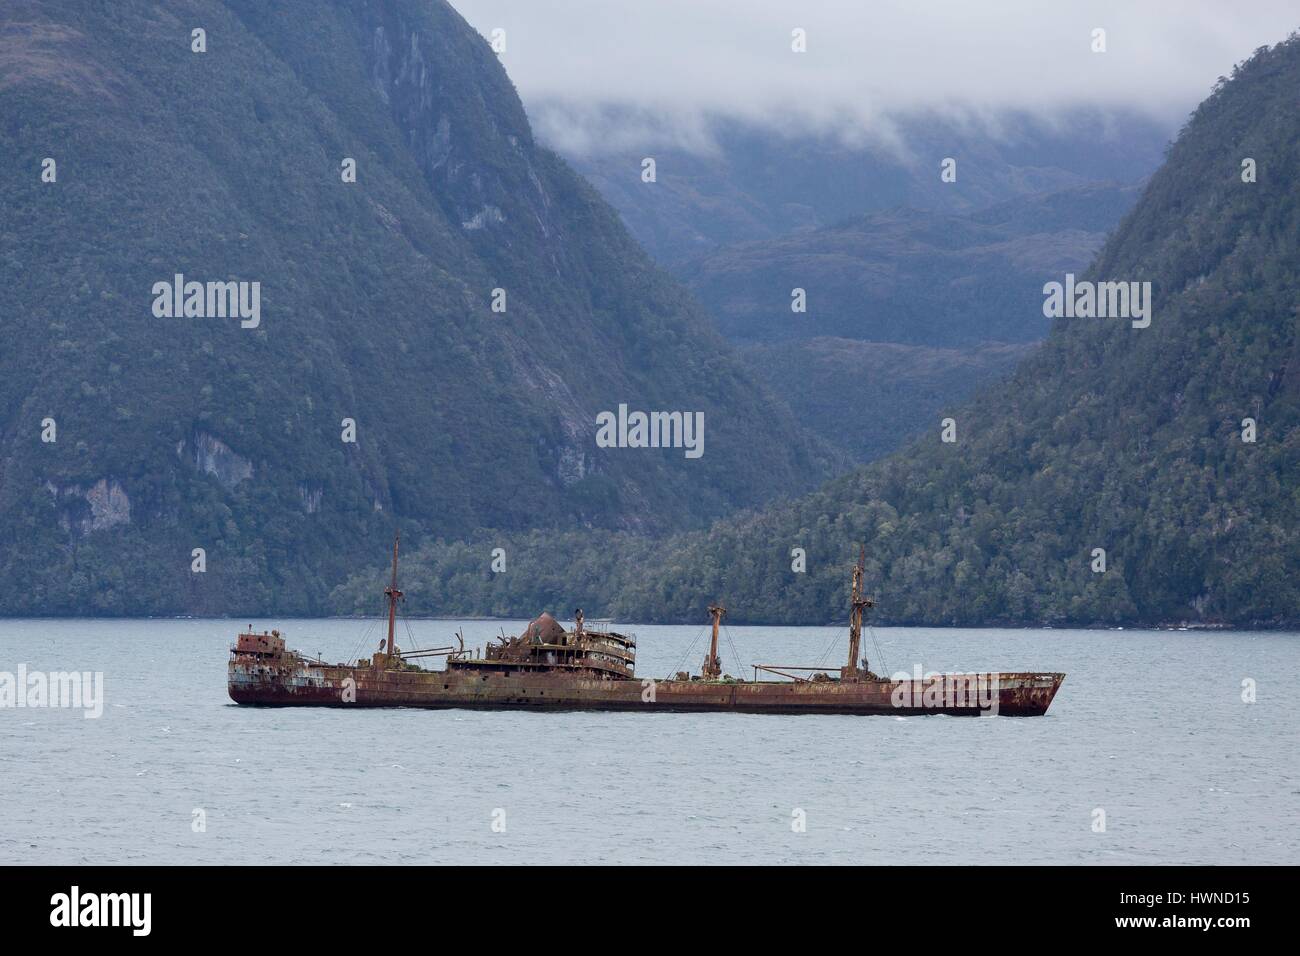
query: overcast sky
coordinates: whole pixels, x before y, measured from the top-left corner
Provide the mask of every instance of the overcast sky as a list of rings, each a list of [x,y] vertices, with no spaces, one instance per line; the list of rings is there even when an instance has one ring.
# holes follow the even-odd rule
[[[932,109],[980,114],[1016,107],[1055,115],[1078,105],[1138,109],[1178,125],[1218,78],[1259,45],[1276,43],[1300,26],[1298,0],[851,0],[449,0],[483,35],[503,27],[507,46],[503,62],[544,135],[557,138],[556,112],[591,128],[596,112],[649,115],[671,124],[686,142],[699,130],[699,117],[712,113],[750,118],[779,127],[804,122],[870,129],[884,113]],[[610,135],[610,130],[573,129],[571,150]],[[791,52],[791,30],[806,30],[807,53]],[[1106,30],[1106,53],[1092,53],[1092,30]]]

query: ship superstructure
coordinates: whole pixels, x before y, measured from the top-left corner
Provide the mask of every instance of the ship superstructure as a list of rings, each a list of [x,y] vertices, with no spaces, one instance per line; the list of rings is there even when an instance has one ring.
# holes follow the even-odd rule
[[[537,709],[919,715],[926,714],[1035,716],[1045,714],[1065,676],[1055,672],[978,673],[930,675],[894,680],[878,677],[860,657],[863,616],[875,604],[863,591],[864,554],[852,568],[847,663],[832,672],[821,666],[754,664],[754,680],[724,675],[718,651],[719,630],[726,610],[720,603],[710,606],[711,633],[709,649],[696,676],[683,671],[665,680],[635,677],[636,637],[616,632],[604,623],[588,623],[579,608],[569,629],[546,612],[530,622],[518,636],[503,636],[479,653],[467,650],[460,634],[452,645],[402,651],[395,643],[396,612],[402,595],[397,578],[399,541],[394,542],[391,581],[384,592],[388,602],[387,639],[371,657],[344,664],[329,664],[288,649],[280,632],[241,633],[231,651],[227,682],[231,698],[242,704],[295,706]],[[443,667],[428,670],[416,661],[443,658]]]

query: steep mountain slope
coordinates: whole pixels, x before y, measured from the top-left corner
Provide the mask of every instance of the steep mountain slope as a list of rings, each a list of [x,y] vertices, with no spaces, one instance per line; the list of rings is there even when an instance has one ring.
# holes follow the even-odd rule
[[[536,144],[514,89],[487,45],[444,1],[388,0],[366,4],[240,0],[99,5],[21,0],[6,5],[0,32],[0,320],[0,613],[310,611],[345,572],[383,552],[395,523],[416,541],[422,533],[587,525],[659,530],[688,526],[816,481],[825,464],[785,409],[734,359],[685,292],[652,265],[600,198],[556,156]],[[595,416],[624,402],[633,409],[703,411],[707,426],[704,456],[688,460],[680,449],[597,449]],[[185,281],[260,283],[257,319],[160,315],[155,284]],[[41,181],[45,157],[57,162],[55,182]],[[342,180],[344,158],[356,159],[356,182]],[[495,289],[505,290],[506,312],[493,311]],[[205,52],[194,52],[194,29],[204,30]],[[206,571],[194,571],[196,549],[205,549]]]
[[[1047,341],[1007,379],[955,411],[956,443],[942,443],[938,427],[902,451],[789,504],[722,521],[709,530],[636,553],[636,564],[599,578],[602,587],[582,605],[636,620],[703,620],[707,602],[722,600],[739,621],[821,622],[844,618],[847,569],[859,541],[867,545],[867,580],[880,599],[877,620],[963,624],[1219,622],[1242,625],[1296,624],[1300,606],[1300,112],[1300,34],[1259,51],[1198,108],[1134,208],[1083,279],[1151,283],[1154,306],[1149,328],[1118,318],[1061,318]],[[552,596],[530,580],[538,545],[523,541],[513,580],[493,582],[495,606],[512,608]],[[465,560],[449,549],[427,555],[431,572],[445,582]],[[807,551],[807,573],[792,573],[790,551]],[[1259,180],[1243,182],[1245,159],[1254,160]],[[1255,442],[1243,441],[1247,418],[1256,423]]]

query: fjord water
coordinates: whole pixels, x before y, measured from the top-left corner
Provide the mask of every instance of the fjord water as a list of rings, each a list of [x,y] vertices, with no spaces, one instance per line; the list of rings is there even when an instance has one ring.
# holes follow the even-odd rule
[[[104,676],[105,707],[99,720],[63,709],[0,709],[0,863],[641,863],[710,862],[910,864],[943,863],[1300,863],[1300,710],[1292,683],[1300,669],[1300,635],[1284,633],[1015,630],[876,629],[888,670],[1062,670],[1069,675],[1046,717],[1031,719],[284,709],[239,708],[226,697],[227,650],[243,620],[18,620],[0,621],[0,671],[100,671]],[[749,663],[838,663],[845,646],[843,628],[733,627],[721,648],[726,671],[750,675]],[[374,650],[381,633],[369,621],[252,621],[284,631],[291,647],[335,661]],[[704,652],[698,627],[625,626],[638,635],[638,674],[654,677],[697,665]],[[443,646],[460,626],[472,648],[521,622],[415,621],[399,628],[399,645]],[[1242,702],[1242,681],[1257,681],[1257,703]],[[883,670],[869,636],[863,640],[874,670]],[[1098,808],[1105,811],[1105,832],[1093,832]],[[802,810],[806,832],[792,828]]]

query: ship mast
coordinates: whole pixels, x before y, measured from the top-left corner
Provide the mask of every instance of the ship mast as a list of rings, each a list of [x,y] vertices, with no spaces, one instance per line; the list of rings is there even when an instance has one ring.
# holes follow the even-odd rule
[[[712,618],[712,631],[710,651],[702,666],[702,677],[706,680],[717,680],[721,675],[721,666],[718,654],[718,641],[720,620],[726,612],[725,606],[713,605],[707,608]]]
[[[393,549],[392,578],[391,583],[384,592],[389,602],[389,612],[387,646],[387,654],[389,658],[393,658],[395,651],[394,637],[395,633],[395,623],[398,599],[402,597],[403,592],[397,588],[397,568],[400,531],[395,534]]]
[[[862,595],[862,582],[865,569],[865,546],[861,546],[859,562],[854,567],[852,573],[852,606],[850,627],[848,664],[841,670],[841,680],[857,680],[859,673],[859,659],[861,639],[861,627],[864,609],[874,606],[874,601]]]

